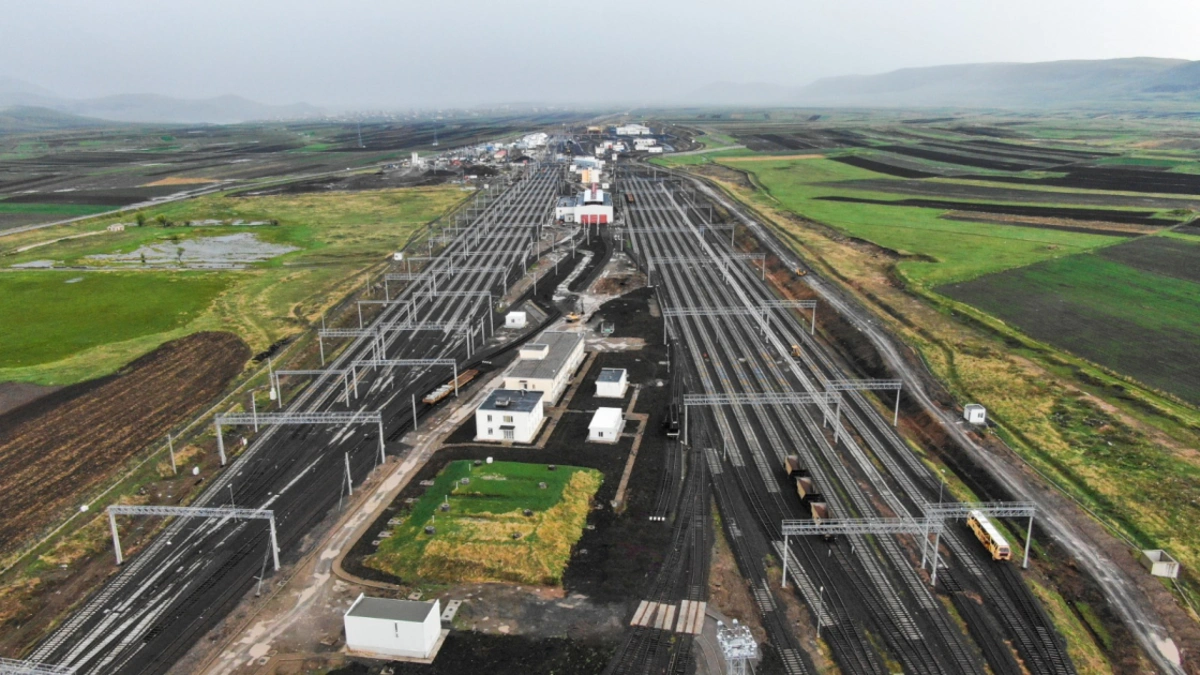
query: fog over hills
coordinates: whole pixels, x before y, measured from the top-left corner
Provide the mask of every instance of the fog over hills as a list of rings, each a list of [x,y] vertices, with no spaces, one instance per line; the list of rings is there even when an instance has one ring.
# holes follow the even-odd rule
[[[121,94],[94,98],[76,99],[61,97],[34,84],[12,78],[0,77],[0,108],[25,106],[43,108],[66,114],[122,122],[175,123],[213,123],[222,124],[271,119],[294,119],[315,116],[322,112],[317,108],[306,104],[278,105],[264,104],[238,96],[230,95],[199,99],[183,99],[154,94]]]
[[[689,102],[728,105],[740,104],[810,106],[1018,108],[1049,108],[1069,106],[1139,106],[1185,102],[1200,103],[1200,61],[1153,58],[1132,58],[1103,60],[1077,60],[1034,63],[986,63],[907,68],[876,75],[860,75],[825,78],[801,87],[719,84],[698,90],[689,95]]]

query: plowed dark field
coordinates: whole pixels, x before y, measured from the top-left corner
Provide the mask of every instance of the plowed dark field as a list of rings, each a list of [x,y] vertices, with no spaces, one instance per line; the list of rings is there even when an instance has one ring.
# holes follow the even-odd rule
[[[998,204],[987,204],[924,199],[907,199],[894,201],[835,196],[816,197],[819,200],[892,206],[927,208],[1013,215],[1137,224],[1166,227],[1176,225],[1178,221],[1153,217],[1154,211],[1125,211],[1097,209],[1050,207]]]
[[[1069,170],[1064,177],[1029,178],[1008,176],[976,176],[972,178],[983,180],[994,180],[1013,183],[1098,190],[1200,195],[1200,175],[1178,173],[1153,169],[1107,168],[1100,167],[1077,167]]]
[[[987,169],[1010,171],[1021,171],[1040,168],[1027,162],[1005,161],[997,159],[988,159],[960,154],[951,153],[935,149],[916,146],[898,145],[884,147],[880,149],[898,154],[910,156],[928,160]]]
[[[834,161],[883,174],[911,179],[916,179],[938,177],[938,174],[888,164],[863,157],[850,155],[852,156],[832,157]]]
[[[0,417],[0,521],[0,553],[7,553],[78,505],[78,497],[106,481],[125,461],[210,402],[242,369],[251,352],[239,338],[229,333],[205,332],[172,341],[127,366],[123,371],[107,379],[64,389]]]
[[[1200,244],[1164,237],[1143,237],[1134,241],[1102,249],[1098,253],[1101,257],[1139,269],[1154,273],[1200,283]]]

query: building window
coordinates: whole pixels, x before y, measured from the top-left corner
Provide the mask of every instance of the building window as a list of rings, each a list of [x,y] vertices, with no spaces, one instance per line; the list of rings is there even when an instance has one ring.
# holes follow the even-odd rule
[[[503,418],[503,422],[506,423],[513,423],[513,416],[511,415],[504,415]]]
[[[493,429],[489,427],[487,430],[487,435],[489,436],[494,436]]]
[[[492,421],[492,416],[493,415],[489,414],[487,416],[487,421],[490,422]]]

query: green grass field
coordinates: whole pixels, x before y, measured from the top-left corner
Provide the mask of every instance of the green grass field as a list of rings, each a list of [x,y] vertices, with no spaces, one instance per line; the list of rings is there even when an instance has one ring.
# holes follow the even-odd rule
[[[127,341],[150,334],[169,331],[189,323],[206,310],[233,280],[230,275],[214,273],[69,273],[21,272],[0,275],[0,316],[7,317],[0,329],[0,369],[36,365],[59,360],[71,354],[107,344]]]
[[[755,197],[771,206],[801,214],[831,226],[849,235],[867,240],[904,255],[925,258],[901,261],[896,268],[911,281],[929,287],[962,280],[1120,242],[1121,238],[1034,228],[953,221],[940,218],[944,211],[924,208],[899,208],[879,205],[822,201],[815,197],[836,195],[892,200],[894,195],[861,191],[841,190],[821,183],[870,178],[879,179],[887,176],[825,159],[770,161],[721,161],[717,162],[749,172],[762,189]]]
[[[279,226],[131,227],[117,234],[102,231],[109,222],[132,222],[132,216],[108,217],[0,238],[0,267],[36,260],[53,260],[65,265],[95,265],[88,255],[135,251],[144,245],[252,231],[259,239],[300,249],[240,270],[216,272],[153,270],[89,273],[60,270],[0,273],[2,316],[21,316],[22,306],[41,307],[32,319],[3,325],[0,344],[22,347],[0,357],[0,381],[24,381],[42,384],[68,384],[108,374],[171,339],[202,330],[225,330],[238,334],[256,351],[305,328],[360,280],[361,271],[399,248],[423,225],[440,216],[469,194],[456,188],[436,187],[371,191],[252,197],[208,196],[146,210],[148,224],[160,214],[177,223],[205,220],[279,221]],[[90,306],[42,302],[47,298],[69,297],[74,287],[87,287]],[[96,235],[52,243],[20,252],[16,249],[69,236],[100,231]],[[115,316],[112,326],[96,330],[97,308],[103,311],[102,323]],[[65,280],[80,276],[98,282],[63,285]]]
[[[452,583],[503,582],[546,585],[559,584],[573,545],[582,534],[592,499],[603,479],[597,470],[563,465],[550,472],[546,465],[504,462],[475,466],[463,459],[447,465],[424,494],[403,517],[405,522],[393,528],[393,536],[382,540],[376,553],[368,557],[364,564],[396,576],[406,583]],[[444,499],[451,505],[446,513],[439,509]],[[435,535],[426,534],[425,526],[435,527]],[[534,512],[529,516],[523,515],[526,508]]]
[[[1169,276],[1148,272],[1089,253],[1055,260],[939,288],[939,292],[979,308],[1006,321],[1032,337],[1054,345],[1196,403],[1200,403],[1200,367],[1195,358],[1200,339],[1200,284]]]

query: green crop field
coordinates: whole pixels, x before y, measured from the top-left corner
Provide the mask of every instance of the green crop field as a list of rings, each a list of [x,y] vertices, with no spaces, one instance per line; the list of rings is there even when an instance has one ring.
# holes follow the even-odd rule
[[[1196,359],[1200,336],[1200,283],[1137,269],[1097,255],[1087,254],[1067,257],[939,288],[941,293],[980,308],[1012,324],[1030,336],[1072,352],[1195,403],[1200,403],[1200,363]]]
[[[0,200],[0,214],[29,214],[62,216],[66,218],[93,214],[111,210],[115,207],[109,206],[81,204],[50,204],[28,203],[10,203]]]
[[[393,536],[382,540],[376,553],[365,559],[365,564],[398,577],[406,583],[461,583],[504,582],[546,585],[559,584],[573,545],[582,534],[592,499],[604,479],[595,469],[565,466],[549,471],[547,465],[504,462],[476,466],[464,459],[447,465],[420,499],[403,515],[403,523],[393,528]],[[425,533],[427,525],[436,529],[433,535]],[[444,501],[450,505],[446,512],[440,508]]]
[[[897,268],[912,281],[927,286],[965,280],[986,274],[1119,242],[1117,237],[1016,226],[961,222],[941,218],[944,210],[921,208],[898,208],[885,205],[834,202],[814,199],[823,196],[850,196],[888,200],[896,198],[885,194],[837,189],[827,183],[868,178],[887,179],[880,174],[825,159],[812,159],[777,161],[718,161],[720,163],[751,173],[762,190],[755,196],[771,206],[802,214],[842,231],[915,258],[898,263]]]
[[[104,231],[108,223],[133,221],[129,213],[0,238],[0,283],[2,316],[23,316],[21,306],[41,307],[29,320],[5,323],[0,344],[21,346],[0,359],[0,381],[24,381],[42,384],[68,384],[108,374],[167,341],[199,330],[225,330],[240,335],[256,352],[286,336],[301,331],[361,280],[361,271],[402,247],[415,232],[469,195],[455,187],[431,187],[371,191],[240,197],[213,195],[146,210],[147,225],[118,232]],[[239,233],[251,234],[261,241],[299,249],[237,270],[204,273],[135,265],[120,272],[88,273],[68,269],[13,272],[11,265],[48,260],[59,266],[112,267],[90,255],[134,252],[145,246],[175,246],[188,241]],[[89,303],[43,303],[44,298],[69,297],[63,281],[83,275],[88,282],[65,286],[69,289],[87,286]],[[198,227],[183,226],[186,221],[218,220],[228,224]],[[227,223],[277,220],[278,225],[236,226]],[[159,214],[175,224],[172,228],[154,224]]]

